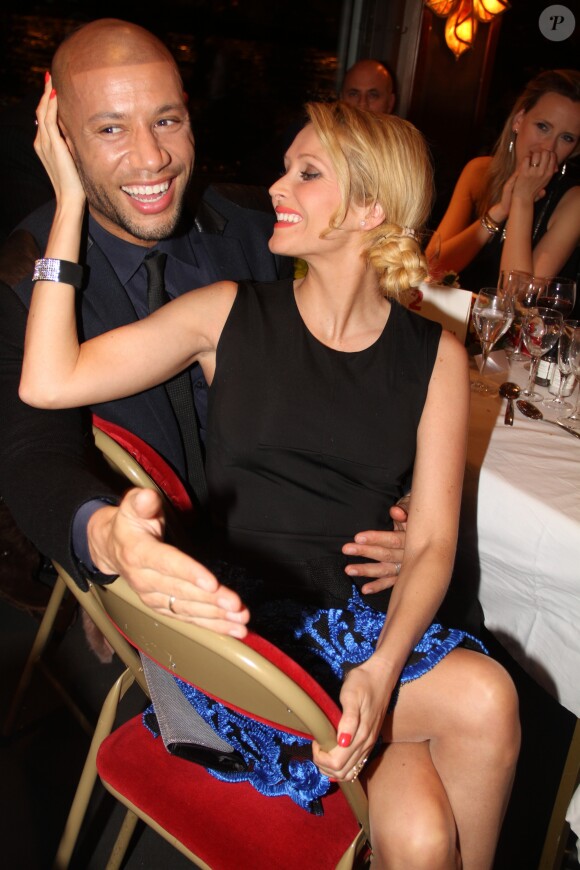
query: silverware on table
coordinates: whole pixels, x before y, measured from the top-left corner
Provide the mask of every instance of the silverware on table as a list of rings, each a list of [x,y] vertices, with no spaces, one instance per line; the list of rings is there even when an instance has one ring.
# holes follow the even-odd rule
[[[518,400],[516,404],[521,413],[525,416],[531,419],[537,420],[554,425],[573,435],[578,438],[580,438],[580,431],[578,431],[557,420],[549,420],[544,417],[540,409],[532,403],[525,400]]]
[[[513,425],[514,409],[513,403],[522,389],[515,383],[507,381],[501,384],[499,388],[499,392],[502,397],[507,399],[507,403],[504,421],[505,425]]]

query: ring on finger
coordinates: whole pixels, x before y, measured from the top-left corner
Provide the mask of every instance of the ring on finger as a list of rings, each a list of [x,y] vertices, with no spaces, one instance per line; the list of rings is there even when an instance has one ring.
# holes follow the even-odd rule
[[[176,600],[175,596],[171,595],[169,596],[168,609],[174,614],[176,614],[176,611],[174,609],[174,604]]]
[[[401,563],[397,562],[394,567],[395,567],[395,572],[398,576],[401,570]]]
[[[537,163],[531,162],[530,165],[531,167],[536,168],[539,166],[539,163]]]

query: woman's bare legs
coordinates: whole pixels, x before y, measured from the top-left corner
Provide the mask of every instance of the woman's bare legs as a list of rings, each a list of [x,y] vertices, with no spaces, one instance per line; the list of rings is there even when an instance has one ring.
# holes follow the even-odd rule
[[[369,772],[368,783],[376,870],[394,870],[403,866],[392,852],[406,847],[405,837],[409,838],[408,851],[417,854],[416,863],[411,863],[407,853],[405,870],[420,870],[424,867],[456,868],[455,856],[449,845],[453,825],[449,821],[449,810],[455,823],[463,870],[490,870],[512,785],[520,742],[517,694],[509,675],[497,662],[479,653],[459,649],[452,652],[427,674],[401,688],[395,711],[385,722],[382,735],[392,744]]]
[[[418,743],[394,743],[387,746],[379,763],[370,767],[366,782],[370,811],[371,842],[373,846],[372,870],[452,870],[459,867],[455,820],[445,791],[431,758],[428,742]]]

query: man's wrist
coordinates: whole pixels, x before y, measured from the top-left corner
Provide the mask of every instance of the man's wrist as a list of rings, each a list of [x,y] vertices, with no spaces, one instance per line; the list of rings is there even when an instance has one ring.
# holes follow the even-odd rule
[[[99,560],[94,558],[95,551],[91,546],[89,534],[89,527],[95,526],[95,518],[105,521],[109,518],[109,514],[115,510],[116,503],[113,499],[105,498],[96,498],[82,504],[75,514],[72,525],[72,547],[73,553],[79,565],[81,572],[87,579],[102,583],[112,580],[117,574],[98,567]],[[95,533],[91,530],[91,535]]]
[[[87,524],[87,539],[91,560],[97,569],[101,573],[117,576],[118,572],[112,561],[109,546],[111,538],[111,531],[113,522],[118,510],[118,505],[105,505],[99,510],[94,512],[90,517]]]

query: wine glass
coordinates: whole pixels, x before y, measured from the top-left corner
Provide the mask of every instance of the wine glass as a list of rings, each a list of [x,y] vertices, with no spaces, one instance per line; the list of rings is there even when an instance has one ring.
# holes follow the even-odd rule
[[[563,324],[562,331],[558,343],[558,354],[557,363],[560,374],[560,378],[557,395],[553,398],[544,398],[542,404],[551,409],[562,412],[573,407],[572,403],[565,400],[562,395],[566,382],[567,377],[571,372],[571,368],[569,356],[571,346],[575,332],[580,332],[580,321],[576,320],[565,320]]]
[[[496,343],[508,329],[512,322],[514,314],[511,297],[505,290],[497,288],[482,288],[473,304],[472,317],[474,327],[482,348],[480,373],[482,377],[490,352]],[[493,397],[499,393],[496,389],[479,379],[471,382],[471,389],[476,392]]]
[[[537,294],[536,305],[553,309],[560,312],[565,319],[570,314],[574,306],[576,298],[576,282],[572,279],[561,277],[550,277],[542,279],[543,285]]]
[[[506,348],[506,355],[513,361],[524,361],[528,357],[521,350],[522,343],[521,324],[525,310],[534,306],[539,287],[530,273],[517,270],[500,271],[498,286],[511,295],[514,309],[514,319],[512,326],[517,326],[517,336],[514,346]]]
[[[541,357],[556,344],[562,330],[563,318],[561,313],[552,309],[539,306],[536,306],[527,310],[522,323],[523,341],[532,359],[530,367],[530,373],[528,385],[520,394],[523,398],[536,400],[541,399],[542,395],[534,391],[534,382]]]
[[[580,383],[580,327],[575,327],[572,332],[571,340],[568,355],[571,370],[575,375],[577,383]],[[580,431],[580,388],[577,395],[576,407],[571,414],[559,417],[558,421],[563,423],[567,426]]]

